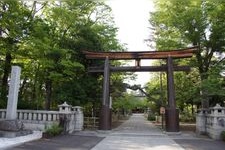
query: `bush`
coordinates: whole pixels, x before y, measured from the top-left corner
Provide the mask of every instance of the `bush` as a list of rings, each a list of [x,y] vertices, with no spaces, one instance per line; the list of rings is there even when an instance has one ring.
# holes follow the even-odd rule
[[[225,131],[222,131],[221,133],[221,137],[224,142],[225,140]]]
[[[148,115],[148,120],[151,121],[155,121],[155,115],[151,114]]]
[[[195,115],[185,113],[181,113],[180,117],[180,121],[183,122],[195,122],[195,119],[196,121]]]
[[[47,134],[47,136],[52,136],[50,137],[55,136],[61,134],[63,130],[63,128],[56,124],[53,124],[51,127],[46,129],[45,134]]]

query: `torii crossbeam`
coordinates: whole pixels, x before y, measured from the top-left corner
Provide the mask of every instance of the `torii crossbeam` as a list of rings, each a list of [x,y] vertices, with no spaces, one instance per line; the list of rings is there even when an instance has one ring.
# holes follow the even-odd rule
[[[111,115],[109,86],[110,78],[110,72],[120,72],[124,71],[128,72],[145,71],[151,72],[152,71],[166,71],[167,73],[168,106],[166,109],[166,132],[179,132],[179,112],[176,106],[175,95],[173,71],[186,71],[190,70],[190,66],[173,66],[173,59],[187,58],[191,58],[198,49],[198,47],[190,47],[183,49],[176,50],[160,51],[153,51],[131,52],[99,52],[83,51],[87,59],[104,59],[105,61],[104,67],[90,67],[89,72],[104,72],[103,95],[102,106],[101,110],[100,119],[100,125],[99,130],[111,130]],[[163,66],[141,66],[140,61],[142,59],[167,59],[167,64]],[[110,66],[109,61],[112,60],[136,60],[136,66],[132,67],[114,67]]]
[[[188,58],[193,56],[193,54],[197,49],[197,47],[192,47],[188,48],[177,50],[158,51],[143,51],[125,52],[99,52],[83,51],[87,59],[104,59],[107,57],[111,60],[127,60],[132,59],[136,60],[141,59],[167,59],[168,57],[175,58]]]

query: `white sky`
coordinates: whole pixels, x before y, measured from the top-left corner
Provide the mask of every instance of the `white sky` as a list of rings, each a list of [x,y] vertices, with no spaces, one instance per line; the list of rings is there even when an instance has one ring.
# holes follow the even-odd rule
[[[151,34],[149,29],[150,25],[148,21],[149,17],[149,12],[154,10],[153,4],[153,0],[108,0],[106,3],[111,7],[113,12],[114,18],[116,25],[119,29],[118,34],[118,38],[121,42],[122,43],[126,43],[127,45],[128,51],[151,51],[150,47],[147,47],[147,43],[144,42],[145,39],[148,39],[149,35]],[[142,72],[141,74],[139,71],[138,75],[138,79],[136,81],[128,82],[131,84],[141,84],[143,85],[150,80],[150,73],[146,72]],[[150,60],[142,60],[141,63],[142,66],[150,65]],[[134,62],[132,62],[132,65],[134,65]]]

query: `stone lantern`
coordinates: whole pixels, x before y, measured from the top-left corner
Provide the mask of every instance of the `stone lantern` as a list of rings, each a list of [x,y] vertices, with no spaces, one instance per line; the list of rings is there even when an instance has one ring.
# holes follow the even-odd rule
[[[62,103],[64,104],[58,105],[59,109],[59,112],[62,113],[70,113],[71,111],[72,106],[67,104],[66,102]]]

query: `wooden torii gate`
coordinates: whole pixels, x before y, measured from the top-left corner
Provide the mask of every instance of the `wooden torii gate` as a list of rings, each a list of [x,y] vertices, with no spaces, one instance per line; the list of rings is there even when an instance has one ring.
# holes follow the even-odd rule
[[[90,67],[89,72],[104,72],[103,93],[102,105],[101,109],[100,120],[99,130],[111,130],[111,119],[110,96],[110,90],[109,92],[110,84],[110,72],[161,72],[163,71],[167,73],[167,81],[168,105],[166,109],[166,132],[179,132],[179,111],[176,107],[175,95],[174,82],[173,71],[186,71],[190,70],[190,66],[175,66],[173,63],[173,59],[185,58],[189,58],[193,56],[193,54],[197,51],[197,47],[190,47],[184,49],[164,51],[153,51],[131,52],[99,52],[83,51],[87,59],[96,59],[105,60],[104,67]],[[141,66],[140,61],[143,59],[163,59],[167,60],[167,64],[163,66]],[[112,60],[136,60],[135,66],[127,67],[111,67],[109,61]]]

